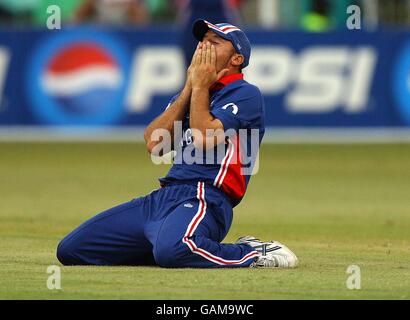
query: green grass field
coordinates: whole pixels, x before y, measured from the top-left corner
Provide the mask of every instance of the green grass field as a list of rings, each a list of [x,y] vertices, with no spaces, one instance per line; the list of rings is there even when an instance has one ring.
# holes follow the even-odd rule
[[[249,234],[258,236],[266,240],[277,240],[287,244],[300,258],[299,268],[291,270],[251,269],[215,269],[211,270],[183,269],[170,270],[153,267],[62,267],[62,290],[49,290],[46,286],[48,265],[59,264],[55,256],[55,249],[60,239],[75,227],[98,212],[150,191],[158,186],[156,178],[166,173],[168,167],[153,165],[142,144],[84,144],[52,143],[48,144],[0,143],[0,299],[410,299],[410,144],[380,145],[264,145],[261,154],[259,174],[253,177],[245,199],[235,210],[234,223],[225,241],[233,241],[239,236]],[[349,290],[346,286],[348,266],[354,264],[361,268],[361,290]]]

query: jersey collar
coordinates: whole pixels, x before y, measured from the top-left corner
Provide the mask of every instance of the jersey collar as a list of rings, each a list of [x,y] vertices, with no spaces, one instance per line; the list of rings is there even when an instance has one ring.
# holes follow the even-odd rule
[[[220,90],[227,85],[233,82],[238,80],[242,80],[244,77],[243,73],[236,73],[226,76],[225,76],[218,80],[210,89],[210,91],[218,91]]]

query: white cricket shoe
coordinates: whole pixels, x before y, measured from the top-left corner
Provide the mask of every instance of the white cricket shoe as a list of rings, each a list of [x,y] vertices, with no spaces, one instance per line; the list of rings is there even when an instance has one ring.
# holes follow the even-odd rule
[[[245,236],[240,238],[236,242],[236,244],[248,244],[253,248],[260,254],[254,262],[249,266],[255,268],[295,268],[298,264],[298,259],[296,255],[288,248],[284,245],[278,242],[274,241],[267,242],[263,242],[256,238],[252,236]]]

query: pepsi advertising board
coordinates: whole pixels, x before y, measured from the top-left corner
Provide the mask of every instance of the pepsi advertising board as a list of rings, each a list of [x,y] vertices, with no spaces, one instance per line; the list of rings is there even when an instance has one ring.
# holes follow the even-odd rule
[[[46,31],[0,31],[0,126],[144,126],[163,110],[172,96],[182,88],[186,73],[182,52],[178,44],[178,31],[161,29],[115,30],[75,28],[66,30]],[[257,30],[247,30],[252,46],[250,66],[244,70],[246,80],[258,86],[264,95],[266,106],[266,126],[273,127],[410,127],[410,34],[403,32],[350,32],[315,34],[296,32],[273,32]]]

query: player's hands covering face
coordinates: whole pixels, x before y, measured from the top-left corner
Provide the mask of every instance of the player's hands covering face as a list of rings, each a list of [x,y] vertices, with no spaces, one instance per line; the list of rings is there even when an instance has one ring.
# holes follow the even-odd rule
[[[217,58],[215,46],[208,42],[199,43],[195,52],[190,66],[188,70],[188,77],[190,77],[191,85],[193,89],[208,89],[217,81],[222,77],[228,73],[229,69],[224,69],[218,72],[217,70],[216,63]]]

